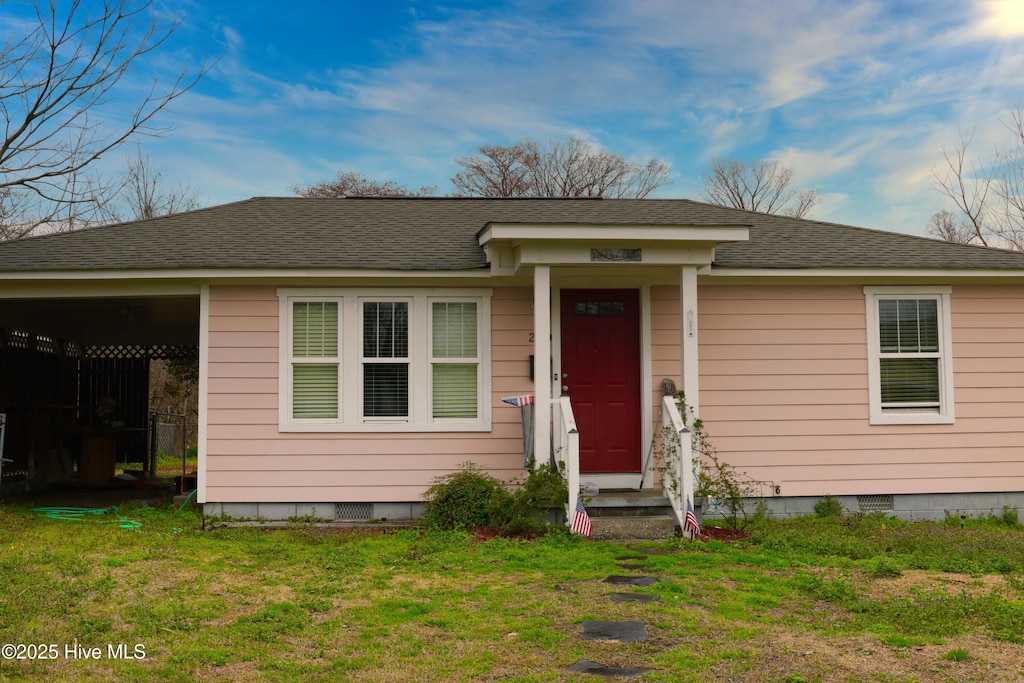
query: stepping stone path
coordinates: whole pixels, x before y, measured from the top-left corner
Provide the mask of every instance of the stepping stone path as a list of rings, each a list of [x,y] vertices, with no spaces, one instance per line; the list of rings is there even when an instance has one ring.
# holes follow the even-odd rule
[[[581,659],[572,665],[566,668],[567,671],[585,673],[610,678],[622,678],[635,677],[643,674],[650,670],[642,668],[616,667],[605,666],[588,660]]]
[[[659,596],[651,594],[631,593],[608,593],[608,595],[613,602],[639,602],[644,603],[656,601],[660,600]]]
[[[643,570],[647,568],[645,564],[641,563],[619,562],[621,563],[616,563],[618,567],[625,570]]]
[[[621,585],[650,586],[660,581],[660,579],[647,576],[610,576],[604,579],[605,583]]]
[[[621,622],[588,620],[583,622],[583,631],[579,636],[580,640],[603,641],[613,641],[626,643],[647,641],[648,636],[646,623],[641,621],[631,621]],[[610,678],[631,678],[640,676],[653,669],[646,668],[605,666],[589,660],[581,659],[565,669],[568,671],[585,673]],[[647,576],[612,575],[605,578],[603,582],[615,585],[638,586],[650,586],[660,581],[658,578]],[[609,593],[608,595],[613,602],[630,602],[647,603],[660,599],[657,595],[637,593]],[[642,557],[629,556],[617,558],[619,567],[626,570],[646,570]]]
[[[612,621],[588,621],[583,621],[583,631],[579,639],[586,640],[592,640],[615,641],[625,643],[647,641],[648,635],[645,622],[637,621],[616,622]]]

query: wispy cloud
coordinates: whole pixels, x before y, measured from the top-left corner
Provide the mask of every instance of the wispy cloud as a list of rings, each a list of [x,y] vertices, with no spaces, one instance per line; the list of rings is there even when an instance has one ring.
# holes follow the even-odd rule
[[[416,1],[397,9],[386,4],[365,11],[360,22],[391,21],[367,38],[353,7],[342,12],[346,21],[316,21],[271,11],[264,0],[222,6],[213,0],[196,8],[185,28],[199,55],[212,43],[224,49],[220,61],[202,85],[176,105],[173,134],[153,144],[170,168],[204,184],[214,201],[286,192],[293,184],[317,181],[344,167],[414,185],[437,184],[445,192],[455,158],[483,144],[576,135],[636,159],[657,157],[671,162],[677,182],[660,194],[695,196],[710,157],[776,158],[795,169],[799,183],[821,188],[823,201],[814,214],[835,221],[919,231],[943,200],[930,186],[929,170],[957,140],[957,125],[975,132],[978,147],[995,145],[1003,133],[998,120],[1024,88],[1024,2],[1011,0],[755,0],[573,0],[556,4],[527,0],[448,6]]]

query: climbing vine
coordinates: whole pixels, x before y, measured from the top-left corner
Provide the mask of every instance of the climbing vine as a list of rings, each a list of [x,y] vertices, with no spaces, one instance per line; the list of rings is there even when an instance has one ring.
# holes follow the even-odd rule
[[[767,503],[763,495],[763,486],[767,483],[755,480],[719,458],[717,450],[710,441],[707,431],[702,420],[696,417],[683,392],[679,392],[678,397],[680,412],[690,431],[690,447],[697,457],[693,459],[693,470],[695,485],[695,497],[706,498],[705,512],[721,512],[729,526],[736,529],[743,529],[766,518],[768,513]],[[682,485],[677,476],[677,464],[681,454],[680,435],[667,425],[662,428],[662,438],[658,468],[662,476],[663,485],[677,495]]]

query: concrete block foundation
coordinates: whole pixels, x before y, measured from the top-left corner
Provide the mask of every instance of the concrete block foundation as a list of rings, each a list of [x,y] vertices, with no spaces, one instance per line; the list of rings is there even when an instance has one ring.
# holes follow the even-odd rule
[[[841,504],[845,514],[865,513],[878,513],[908,521],[940,521],[948,517],[976,518],[1002,515],[1006,509],[1015,510],[1024,521],[1024,492],[992,492],[988,493],[897,494],[852,495],[831,496]],[[815,514],[814,505],[825,497],[812,496],[792,497],[775,496],[764,499],[771,519],[784,519]],[[703,519],[711,520],[724,518],[728,512],[713,501],[705,501],[701,507],[700,513]],[[749,509],[754,510],[759,499],[748,499]]]

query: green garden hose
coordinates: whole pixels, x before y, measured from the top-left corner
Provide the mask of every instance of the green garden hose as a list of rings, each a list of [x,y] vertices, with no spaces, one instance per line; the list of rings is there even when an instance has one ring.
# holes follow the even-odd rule
[[[48,519],[79,522],[84,521],[95,515],[116,514],[117,508],[113,506],[106,508],[60,507],[37,507],[30,511]],[[101,520],[105,523],[117,523],[122,529],[139,530],[142,526],[141,522],[130,520],[117,513],[117,519]]]

